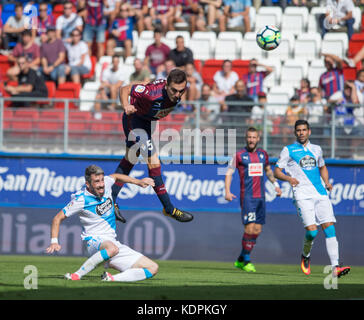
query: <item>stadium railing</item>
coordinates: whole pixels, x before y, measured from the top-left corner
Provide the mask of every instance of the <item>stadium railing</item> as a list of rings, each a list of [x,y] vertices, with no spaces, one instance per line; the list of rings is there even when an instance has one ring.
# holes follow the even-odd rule
[[[0,152],[23,152],[53,154],[100,154],[121,155],[125,154],[125,137],[122,126],[122,111],[121,107],[115,111],[101,111],[101,119],[95,117],[95,110],[79,111],[81,101],[77,99],[21,98],[0,97]],[[159,149],[161,155],[169,157],[190,156],[213,158],[230,156],[245,145],[245,130],[252,125],[261,132],[260,146],[266,150],[271,157],[278,157],[283,146],[294,142],[293,122],[289,122],[287,118],[281,111],[275,113],[275,109],[280,110],[287,104],[277,103],[265,104],[260,113],[244,112],[220,112],[216,114],[209,114],[201,108],[201,101],[187,101],[182,104],[188,108],[180,108],[161,120],[154,123],[157,129],[153,135],[153,140]],[[342,159],[364,159],[364,107],[359,105],[346,104],[357,111],[350,114],[338,115],[334,106],[330,108],[330,112],[321,116],[310,115],[301,117],[309,121],[312,128],[311,142],[322,146],[324,157]],[[10,108],[11,101],[20,101],[36,104],[37,108],[27,107]],[[251,108],[252,102],[232,102],[228,105],[245,105]],[[112,100],[96,100],[101,103],[110,104]],[[217,103],[202,102],[204,106]],[[97,102],[94,100],[82,100],[82,102]]]

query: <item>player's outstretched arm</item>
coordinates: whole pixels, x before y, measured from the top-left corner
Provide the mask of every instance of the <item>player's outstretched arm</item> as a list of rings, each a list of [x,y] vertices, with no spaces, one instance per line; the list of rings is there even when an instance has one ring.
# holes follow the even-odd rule
[[[277,195],[277,196],[281,196],[282,192],[278,183],[275,177],[274,176],[273,172],[270,165],[267,165],[265,168],[266,175],[268,179],[275,187],[275,191]]]
[[[138,179],[131,177],[127,175],[114,173],[115,174],[110,175],[116,182],[121,183],[129,183],[137,185],[144,188],[150,186],[154,187],[155,184],[153,179],[147,177],[142,179]]]
[[[51,229],[51,242],[50,246],[46,249],[46,253],[54,253],[52,252],[57,251],[61,250],[61,245],[59,245],[58,240],[58,236],[61,222],[65,219],[66,219],[66,217],[63,211],[61,211],[57,213],[57,214],[53,219]]]

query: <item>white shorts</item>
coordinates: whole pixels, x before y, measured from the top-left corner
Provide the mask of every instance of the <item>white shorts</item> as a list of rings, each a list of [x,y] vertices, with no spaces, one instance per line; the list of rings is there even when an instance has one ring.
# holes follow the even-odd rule
[[[100,248],[102,242],[106,241],[110,241],[117,246],[119,250],[118,254],[113,257],[105,263],[105,268],[113,268],[121,272],[131,268],[143,255],[140,253],[121,243],[115,239],[97,236],[88,237],[84,240],[89,257],[96,253]]]
[[[331,202],[328,197],[327,199],[312,199],[294,200],[294,203],[297,209],[298,214],[302,220],[304,227],[312,225],[320,225],[324,223],[332,222],[336,222]]]

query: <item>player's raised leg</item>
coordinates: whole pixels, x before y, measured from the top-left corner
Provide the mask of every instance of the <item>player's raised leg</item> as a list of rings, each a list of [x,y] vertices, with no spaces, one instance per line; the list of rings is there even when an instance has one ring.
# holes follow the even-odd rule
[[[310,256],[314,241],[315,237],[317,236],[318,232],[316,225],[312,225],[307,227],[306,226],[306,231],[304,239],[302,254],[301,259],[301,268],[302,272],[308,275],[311,273],[310,266]]]
[[[147,163],[148,167],[149,175],[155,182],[154,190],[163,206],[163,213],[167,216],[169,216],[181,222],[188,222],[192,220],[193,216],[189,213],[176,208],[174,206],[171,202],[169,195],[165,187],[161,171],[161,165],[158,154],[155,152],[147,159]]]

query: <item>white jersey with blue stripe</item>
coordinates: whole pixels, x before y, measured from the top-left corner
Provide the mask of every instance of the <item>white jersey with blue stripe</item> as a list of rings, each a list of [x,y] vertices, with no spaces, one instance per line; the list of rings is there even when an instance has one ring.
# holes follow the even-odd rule
[[[320,146],[309,143],[305,146],[296,141],[296,142],[283,148],[280,155],[277,165],[280,169],[285,169],[286,173],[299,181],[296,187],[293,187],[293,196],[296,200],[309,199],[318,199],[327,198],[328,196],[327,192],[320,174],[319,168],[323,167],[325,164],[322,153],[322,150]]]
[[[75,214],[79,215],[81,224],[83,227],[83,231],[81,235],[82,240],[92,236],[101,236],[114,239],[117,236],[115,231],[116,227],[114,209],[114,204],[112,198],[112,186],[115,182],[115,180],[109,176],[104,176],[105,190],[103,197],[99,198],[89,192],[84,188],[71,196],[71,201],[63,210],[64,214],[69,217]]]

